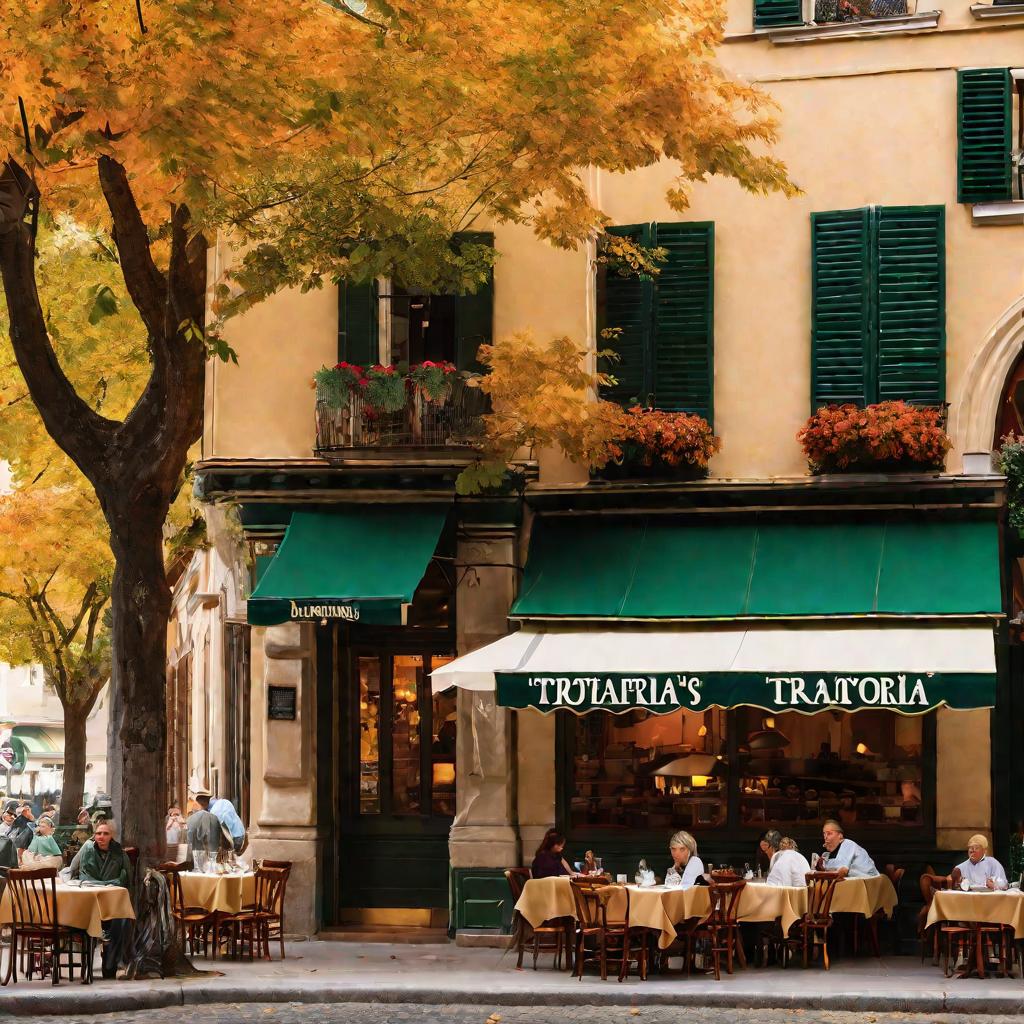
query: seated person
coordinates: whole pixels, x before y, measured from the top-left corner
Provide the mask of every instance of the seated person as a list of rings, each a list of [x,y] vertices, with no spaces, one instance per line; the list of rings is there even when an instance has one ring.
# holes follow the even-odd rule
[[[1002,866],[995,858],[988,856],[988,841],[984,835],[976,834],[969,839],[967,847],[968,859],[957,866],[961,878],[967,880],[972,887],[1004,890],[1008,888],[1006,874]]]
[[[44,816],[39,819],[36,833],[29,846],[22,857],[22,866],[29,869],[50,868],[58,870],[63,867],[63,858],[61,850],[54,837],[54,825],[50,818]]]
[[[779,839],[779,849],[773,854],[768,875],[766,880],[769,885],[806,888],[806,876],[811,870],[809,862],[798,850],[795,840],[787,836]]]
[[[566,843],[565,837],[554,829],[549,829],[537,850],[531,866],[531,874],[534,879],[572,875],[572,869],[563,857],[563,853]]]
[[[103,883],[127,888],[129,883],[129,861],[121,846],[115,839],[116,826],[112,821],[102,820],[95,827],[92,840],[84,845],[79,854],[79,876],[83,882]],[[115,978],[117,969],[123,957],[129,922],[122,919],[102,921],[104,932],[104,942],[102,952],[102,975],[105,980]]]
[[[685,831],[677,831],[670,840],[670,852],[673,862],[666,872],[665,881],[667,885],[676,885],[685,889],[697,884],[704,874],[704,866],[702,861],[697,855],[697,845],[693,836]]]
[[[818,857],[817,871],[837,871],[840,877],[862,878],[877,877],[879,873],[872,859],[864,849],[853,841],[845,837],[843,826],[837,821],[830,819],[823,823],[823,843],[826,851]]]

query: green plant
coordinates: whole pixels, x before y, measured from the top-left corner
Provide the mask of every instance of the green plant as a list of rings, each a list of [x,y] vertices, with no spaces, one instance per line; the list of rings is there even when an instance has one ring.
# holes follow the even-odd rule
[[[435,402],[446,398],[450,395],[452,377],[456,372],[456,366],[448,361],[437,362],[426,360],[421,363],[412,367],[409,372],[409,378],[420,390],[430,402]]]
[[[605,232],[598,239],[596,263],[605,266],[610,272],[622,277],[636,277],[642,280],[649,280],[658,275],[669,254],[667,248],[645,246],[628,236],[618,235]]]
[[[1007,477],[1007,499],[1009,524],[1024,537],[1024,436],[1011,434],[1005,437],[997,453],[998,469]]]
[[[376,364],[367,370],[365,376],[366,382],[363,388],[364,404],[377,413],[393,413],[402,410],[406,404],[406,384],[407,378],[391,365]]]
[[[350,394],[362,388],[365,375],[362,367],[345,362],[341,362],[332,367],[323,367],[314,373],[314,381],[317,392],[317,398],[331,408],[340,408],[347,401]]]

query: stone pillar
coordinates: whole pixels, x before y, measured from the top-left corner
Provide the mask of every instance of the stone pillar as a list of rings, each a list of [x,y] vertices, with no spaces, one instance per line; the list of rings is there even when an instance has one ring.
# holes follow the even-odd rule
[[[509,711],[496,706],[494,693],[458,691],[456,814],[450,841],[451,864],[455,868],[503,868],[520,863],[515,811],[515,763],[513,722]],[[457,643],[461,655],[507,635],[507,616],[516,588],[516,530],[512,525],[492,526],[463,525],[458,542]]]
[[[316,781],[316,749],[315,626],[307,623],[289,623],[252,631],[253,648],[261,647],[262,657],[253,657],[253,669],[262,664],[262,672],[253,674],[253,743],[261,743],[262,779],[254,770],[253,787],[260,790],[256,828],[251,840],[254,858],[288,861],[294,864],[288,885],[285,919],[288,934],[310,935],[317,931],[320,903],[318,862],[320,847],[317,825]],[[296,715],[294,720],[269,720],[267,712],[269,687],[293,687],[296,691]]]

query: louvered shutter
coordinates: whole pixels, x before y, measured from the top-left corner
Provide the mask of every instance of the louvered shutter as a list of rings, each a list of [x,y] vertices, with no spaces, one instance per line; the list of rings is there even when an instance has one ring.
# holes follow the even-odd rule
[[[494,288],[492,271],[487,281],[481,284],[475,292],[457,296],[455,314],[456,344],[455,349],[457,369],[479,372],[482,368],[477,359],[477,353],[481,344],[490,344],[493,337],[493,318]],[[454,236],[453,242],[482,244],[494,247],[494,235],[490,232],[460,232]]]
[[[654,282],[654,319],[653,382],[654,404],[659,409],[697,413],[712,422],[713,416],[714,226],[712,222],[658,223],[653,226],[653,245],[668,249],[668,256]]]
[[[802,0],[754,0],[754,27],[758,29],[797,25],[803,23]]]
[[[850,402],[862,405],[872,401],[873,368],[871,354],[871,265],[870,210],[853,210],[812,213],[812,308],[811,312],[812,346],[811,388],[812,410],[826,405]]]
[[[360,284],[342,281],[339,286],[338,351],[338,359],[362,366],[372,365],[380,362],[378,336],[378,293],[376,280]]]
[[[958,72],[958,201],[964,203],[995,201],[1008,201],[1012,199],[1011,168],[1012,143],[1011,126],[1012,98],[1010,70],[1006,68],[989,69],[966,69]]]
[[[919,404],[938,405],[945,401],[945,229],[944,206],[916,206],[912,207],[880,207],[875,212],[876,257],[877,401],[901,399]]]
[[[602,390],[602,397],[626,406],[637,404],[646,405],[651,388],[651,358],[653,281],[639,279],[635,276],[624,277],[602,268],[598,278],[599,330],[618,327],[622,333],[613,340],[598,339],[599,349],[611,349],[618,354],[618,360],[602,360],[601,370],[616,378],[618,384]],[[641,245],[651,246],[651,228],[648,224],[607,227],[608,233],[631,237]]]

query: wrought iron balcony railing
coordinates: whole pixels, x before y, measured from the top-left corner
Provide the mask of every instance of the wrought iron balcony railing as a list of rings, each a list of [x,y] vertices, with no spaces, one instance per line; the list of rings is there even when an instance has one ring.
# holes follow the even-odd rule
[[[339,399],[318,387],[316,402],[316,452],[326,457],[355,449],[424,448],[471,448],[482,436],[482,417],[488,410],[487,395],[472,383],[477,375],[459,374],[452,377],[446,394],[430,400],[418,387],[407,390],[405,405],[396,411],[381,411],[370,406],[359,392],[352,392]]]
[[[834,23],[903,16],[909,14],[908,0],[815,0],[814,9],[814,21],[818,24]]]

